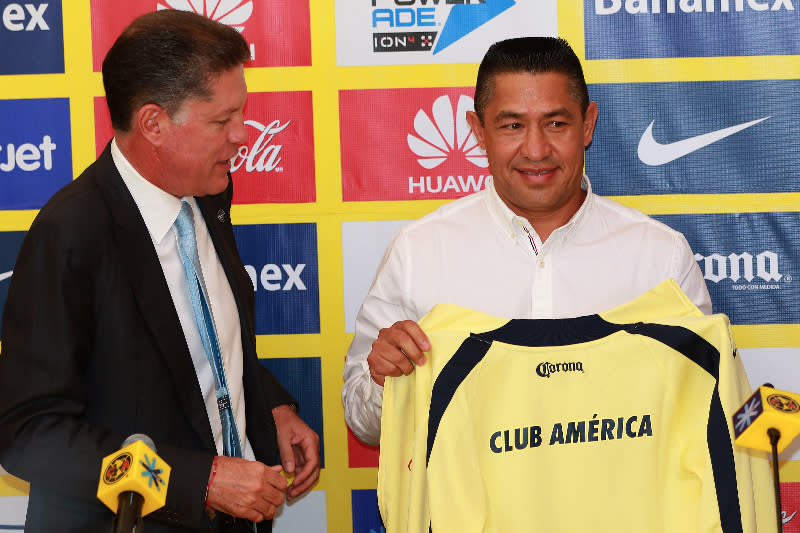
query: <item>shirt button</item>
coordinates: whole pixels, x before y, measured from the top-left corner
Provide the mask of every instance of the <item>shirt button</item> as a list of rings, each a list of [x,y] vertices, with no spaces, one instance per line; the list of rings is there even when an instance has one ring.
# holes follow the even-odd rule
[[[544,269],[546,265],[544,261],[540,261],[542,262],[539,262],[539,268]]]

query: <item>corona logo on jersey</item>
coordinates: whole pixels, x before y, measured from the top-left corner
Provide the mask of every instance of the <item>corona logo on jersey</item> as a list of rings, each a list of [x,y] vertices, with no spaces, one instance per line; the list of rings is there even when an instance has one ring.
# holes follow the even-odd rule
[[[786,95],[800,93],[800,80],[746,80],[748,81],[599,84],[589,86],[591,99],[597,101],[600,114],[592,144],[586,153],[587,174],[602,177],[593,181],[593,189],[602,195],[751,193],[800,191],[800,180],[787,178],[800,174],[800,162],[795,145],[800,135],[800,128],[793,105]],[[729,102],[733,104],[721,106],[714,102]]]
[[[586,59],[615,59],[638,58],[789,55],[800,53],[800,42],[795,38],[800,30],[800,19],[795,8],[796,0],[584,0]]]
[[[396,89],[340,91],[340,121],[342,153],[343,199],[347,201],[360,200],[397,200],[458,198],[484,188],[489,174],[487,161],[465,119],[466,111],[473,109],[472,88],[451,88],[447,89]]]
[[[761,324],[794,323],[800,320],[800,310],[796,304],[800,295],[800,285],[796,281],[798,266],[793,259],[800,244],[800,233],[796,232],[797,218],[796,213],[736,213],[731,214],[675,215],[659,215],[654,217],[683,233],[689,241],[704,277],[716,312],[728,314],[733,324]]]
[[[58,99],[0,100],[0,209],[38,209],[59,189],[72,179],[71,139],[69,121],[69,100],[65,98]]]
[[[51,0],[46,2],[0,2],[0,74],[23,74],[64,73],[64,55],[62,9],[61,0]]]
[[[308,0],[272,0],[268,2],[257,0],[128,0],[124,2],[110,2],[103,0],[91,0],[93,65],[96,72],[100,71],[103,59],[116,38],[134,18],[148,12],[163,9],[176,9],[195,12],[233,27],[241,32],[250,45],[251,60],[248,66],[255,67],[288,66],[306,66],[311,64],[309,6]]]
[[[2,316],[9,289],[13,275],[14,265],[26,232],[19,231],[15,232],[0,232],[0,316]]]
[[[233,159],[231,171],[235,177],[234,203],[264,203],[271,202],[294,203],[312,202],[316,199],[312,101],[311,91],[294,92],[250,93],[244,111],[248,137],[247,145],[240,147],[239,152]]]
[[[489,43],[507,38],[526,35],[556,35],[556,0],[540,0],[536,2],[509,0],[373,0],[357,3],[350,0],[336,0],[335,6],[338,65],[360,65],[479,62]]]
[[[316,224],[270,224],[233,226],[240,256],[252,283],[255,296],[255,314],[256,334],[295,334],[320,332],[319,291]]]

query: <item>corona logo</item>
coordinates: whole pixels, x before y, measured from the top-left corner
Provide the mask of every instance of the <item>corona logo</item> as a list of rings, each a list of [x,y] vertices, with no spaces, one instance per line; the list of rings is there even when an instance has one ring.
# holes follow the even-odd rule
[[[736,283],[742,278],[748,282],[752,281],[756,276],[767,282],[780,280],[784,277],[779,271],[777,253],[770,251],[764,251],[754,256],[747,252],[725,256],[716,253],[706,256],[695,254],[695,259],[699,262],[704,273],[704,278],[718,284],[722,279],[729,279]]]
[[[417,136],[408,133],[407,140],[409,148],[419,157],[417,161],[423,168],[432,169],[445,162],[455,152],[461,152],[468,161],[476,166],[483,168],[488,167],[488,161],[485,154],[478,145],[477,141],[466,120],[466,112],[473,109],[473,99],[465,95],[461,95],[458,101],[457,108],[454,112],[451,100],[446,94],[435,100],[432,107],[433,120],[421,108],[417,113],[414,120],[414,128]]]
[[[252,0],[159,0],[157,4],[157,10],[172,9],[187,11],[192,11],[218,22],[232,27],[241,33],[244,28],[244,24],[251,16],[253,12],[253,4]]]

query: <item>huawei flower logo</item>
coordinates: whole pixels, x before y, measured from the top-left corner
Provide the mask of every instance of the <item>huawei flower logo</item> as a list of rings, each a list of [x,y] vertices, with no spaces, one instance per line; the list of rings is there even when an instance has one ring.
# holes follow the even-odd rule
[[[418,161],[421,166],[427,169],[431,169],[441,164],[455,151],[462,152],[467,160],[476,166],[484,168],[488,167],[488,161],[485,154],[478,145],[477,141],[466,120],[466,112],[473,109],[473,99],[465,95],[461,95],[458,101],[457,108],[454,112],[451,100],[446,94],[435,100],[432,107],[433,120],[421,108],[414,118],[414,128],[417,136],[408,133],[407,140],[409,148],[419,157]]]
[[[241,33],[244,28],[243,24],[250,18],[253,12],[253,4],[252,0],[159,0],[157,4],[157,10],[171,9],[194,12],[221,23],[232,27]]]

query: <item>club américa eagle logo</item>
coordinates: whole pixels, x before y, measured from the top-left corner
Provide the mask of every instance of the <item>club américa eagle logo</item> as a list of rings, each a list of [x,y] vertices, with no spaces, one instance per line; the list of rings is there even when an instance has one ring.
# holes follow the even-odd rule
[[[116,483],[126,475],[132,466],[133,461],[132,454],[125,452],[120,454],[111,461],[103,473],[103,482],[110,485]]]
[[[792,398],[781,394],[772,394],[767,397],[767,402],[774,408],[783,412],[790,413],[796,413],[800,412],[800,404]]]

